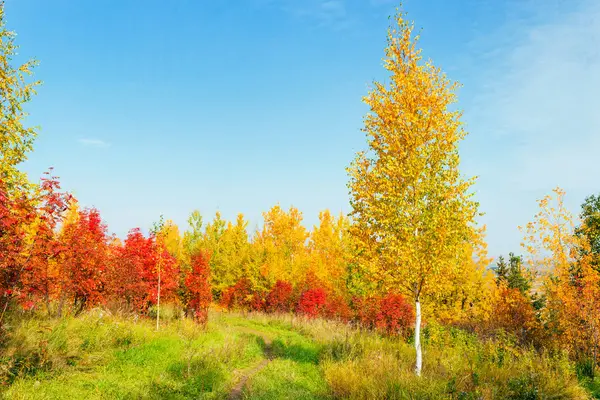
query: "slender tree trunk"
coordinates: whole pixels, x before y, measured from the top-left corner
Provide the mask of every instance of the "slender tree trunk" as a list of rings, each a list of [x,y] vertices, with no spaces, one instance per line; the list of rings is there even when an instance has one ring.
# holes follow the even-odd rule
[[[159,263],[158,275],[158,279],[157,298],[157,313],[156,324],[156,328],[157,332],[159,330],[160,312],[160,304],[161,284],[161,276],[160,265]]]
[[[417,376],[421,376],[422,364],[421,334],[421,309],[420,300],[417,296],[415,303],[415,309],[416,313],[415,320],[415,330],[414,339],[416,354],[416,358],[415,373]]]

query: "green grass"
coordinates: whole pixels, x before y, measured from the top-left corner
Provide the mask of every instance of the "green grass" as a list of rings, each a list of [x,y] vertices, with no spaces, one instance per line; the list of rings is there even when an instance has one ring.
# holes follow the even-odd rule
[[[600,399],[600,377],[596,377],[594,380],[588,379],[583,380],[582,385],[584,387],[591,393],[592,397],[596,399]]]
[[[276,359],[270,363],[265,368],[252,378],[248,387],[243,396],[249,399],[320,399],[328,399],[328,389],[318,365],[310,362],[297,362],[290,358]]]
[[[376,333],[354,329],[339,323],[305,319],[288,315],[273,316],[258,314],[248,315],[213,313],[207,328],[203,330],[190,321],[173,318],[165,322],[157,333],[153,321],[142,319],[136,321],[93,311],[76,318],[70,317],[61,320],[32,317],[13,325],[7,345],[0,352],[0,382],[4,382],[3,397],[12,399],[225,399],[240,378],[255,370],[243,390],[243,397],[249,399],[573,399],[600,398],[600,380],[578,382],[574,365],[562,354],[540,354],[530,349],[519,348],[507,338],[484,341],[463,331],[432,325],[425,330],[423,375],[420,379],[413,374],[414,352],[411,344],[401,339],[383,337]],[[263,365],[267,355],[273,359],[261,369],[256,370],[256,365]]]
[[[7,352],[17,359],[28,352],[39,356],[32,357],[28,368],[14,368],[9,378],[14,380],[3,396],[12,399],[148,399],[222,398],[228,393],[233,376],[231,371],[249,366],[261,358],[264,352],[254,336],[230,330],[226,327],[210,324],[206,331],[202,331],[191,322],[183,320],[169,323],[156,333],[151,321],[141,321],[136,324],[114,318],[97,319],[90,314],[80,318],[61,321],[28,321],[17,329],[12,347]],[[46,349],[41,350],[38,343],[45,343]]]
[[[328,390],[319,361],[322,345],[313,339],[295,330],[292,317],[268,317],[260,315],[252,315],[242,319],[236,315],[221,315],[219,318],[222,323],[263,336],[271,341],[271,352],[274,359],[263,369],[253,376],[244,392],[244,398],[253,399],[328,399]]]

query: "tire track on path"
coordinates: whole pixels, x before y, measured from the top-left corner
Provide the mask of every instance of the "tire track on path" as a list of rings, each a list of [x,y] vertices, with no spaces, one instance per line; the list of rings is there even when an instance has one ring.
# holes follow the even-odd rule
[[[232,389],[229,394],[228,400],[239,400],[243,398],[243,391],[246,385],[251,378],[267,366],[273,358],[272,345],[272,340],[263,332],[245,327],[242,332],[253,334],[263,339],[264,345],[263,351],[266,358],[260,362],[260,363],[243,374],[236,385]]]

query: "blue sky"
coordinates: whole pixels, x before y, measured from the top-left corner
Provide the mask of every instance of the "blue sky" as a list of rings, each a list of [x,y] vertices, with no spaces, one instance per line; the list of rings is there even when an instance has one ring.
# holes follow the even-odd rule
[[[277,203],[301,209],[308,228],[318,221],[318,210],[349,211],[345,169],[357,151],[365,148],[365,136],[360,130],[366,107],[360,102],[373,80],[386,77],[381,64],[386,30],[397,3],[385,0],[346,0],[128,1],[6,0],[6,15],[9,28],[17,32],[21,58],[34,56],[42,62],[35,75],[45,83],[28,107],[30,124],[42,126],[35,148],[23,168],[34,178],[53,165],[65,189],[73,191],[84,206],[97,206],[112,231],[122,237],[131,227],[147,228],[163,214],[183,227],[190,212],[196,208],[209,220],[217,209],[229,220],[241,211],[249,218],[251,230],[263,223],[261,213]],[[491,255],[520,250],[518,225],[526,224],[537,211],[536,200],[558,185],[567,190],[567,204],[576,213],[585,196],[598,192],[600,133],[600,2],[589,0],[405,0],[404,7],[419,28],[423,28],[421,46],[428,57],[464,86],[458,94],[470,135],[461,147],[464,174],[480,176],[475,190],[483,212]]]

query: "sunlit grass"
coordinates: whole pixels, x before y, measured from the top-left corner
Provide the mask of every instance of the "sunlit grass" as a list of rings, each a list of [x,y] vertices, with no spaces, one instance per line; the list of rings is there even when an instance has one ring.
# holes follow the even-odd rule
[[[270,363],[252,379],[244,397],[250,399],[324,399],[329,399],[327,385],[317,364],[306,362],[299,362],[293,359],[287,358],[276,359]]]
[[[12,329],[12,335],[3,352],[0,373],[8,385],[3,394],[7,399],[217,399],[226,398],[234,385],[267,357],[273,359],[250,377],[243,391],[244,398],[255,399],[510,399],[586,399],[600,394],[599,379],[578,381],[574,366],[564,354],[541,354],[532,349],[519,348],[508,337],[484,341],[464,331],[430,324],[424,333],[424,365],[422,378],[413,374],[414,350],[409,340],[385,337],[341,323],[288,315],[240,314],[213,313],[205,330],[188,320],[175,318],[165,321],[158,333],[152,320],[107,315],[99,311],[92,311],[76,318],[54,319],[38,318],[24,319]]]
[[[5,398],[18,399],[29,399],[130,398],[134,399],[171,398],[222,398],[228,391],[231,384],[232,370],[244,367],[262,357],[262,348],[252,335],[231,331],[227,327],[210,324],[205,331],[188,320],[179,320],[166,323],[157,333],[152,321],[141,320],[136,323],[114,317],[101,317],[90,314],[77,318],[70,318],[63,321],[47,321],[33,320],[27,321],[17,328],[13,341],[6,354],[18,358],[19,354],[30,356],[28,369],[13,365],[13,374],[19,374],[5,393]]]

